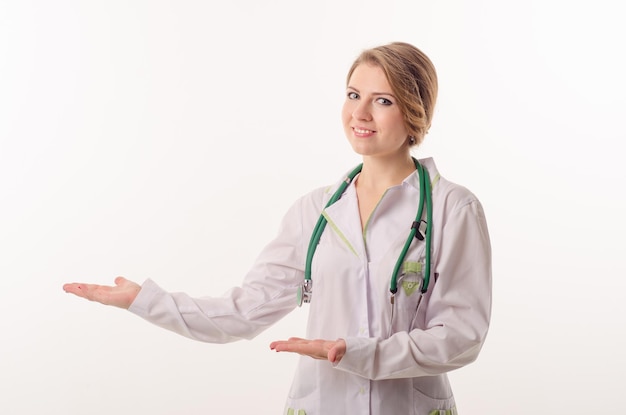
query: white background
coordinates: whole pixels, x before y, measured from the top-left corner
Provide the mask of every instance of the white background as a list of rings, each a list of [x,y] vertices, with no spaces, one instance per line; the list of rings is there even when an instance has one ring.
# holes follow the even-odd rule
[[[416,156],[434,156],[443,175],[470,188],[483,202],[491,232],[494,258],[494,305],[491,331],[478,362],[450,374],[461,414],[553,414],[622,413],[626,346],[625,181],[623,147],[626,104],[624,41],[626,34],[617,1],[348,1],[243,0],[227,2],[185,1],[54,1],[0,0],[0,414],[281,414],[297,357],[269,352],[269,341],[303,334],[307,309],[299,309],[258,338],[224,346],[198,343],[151,326],[128,312],[87,302],[62,292],[64,282],[83,281],[110,284],[118,274],[140,282],[149,276],[168,290],[217,295],[239,282],[291,203],[310,189],[330,183],[359,161],[344,140],[339,114],[343,100],[346,71],[361,49],[397,40],[414,43],[432,57],[440,76],[440,96],[433,127]]]

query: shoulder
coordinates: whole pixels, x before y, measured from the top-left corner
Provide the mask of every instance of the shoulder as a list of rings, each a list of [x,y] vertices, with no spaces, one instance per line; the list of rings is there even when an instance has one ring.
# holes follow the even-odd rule
[[[301,210],[302,208],[304,214],[311,209],[318,217],[328,202],[342,184],[348,180],[347,178],[350,170],[340,177],[333,183],[328,185],[315,188],[299,197],[295,203]]]
[[[337,186],[330,185],[318,187],[303,194],[295,200],[285,214],[285,220],[299,223],[306,227],[308,223],[316,221],[331,197]]]
[[[452,210],[459,209],[467,205],[474,203],[480,203],[477,197],[466,187],[448,180],[442,177],[439,180],[433,188],[433,198],[437,200],[438,203],[442,203]]]
[[[442,175],[437,168],[432,158],[419,160],[428,170],[431,177],[433,203],[436,209],[438,208],[446,212],[451,213],[470,206],[482,210],[480,202],[476,195],[468,188],[455,182],[449,180]]]
[[[319,214],[322,210],[326,203],[330,198],[332,194],[332,186],[322,186],[314,189],[304,194],[296,200],[296,204],[298,204],[302,210],[308,210],[312,209]]]

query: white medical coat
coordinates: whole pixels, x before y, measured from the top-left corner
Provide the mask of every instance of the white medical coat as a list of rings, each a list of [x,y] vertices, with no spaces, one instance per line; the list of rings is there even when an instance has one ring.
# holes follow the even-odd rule
[[[424,242],[415,240],[408,251],[398,281],[398,291],[392,306],[389,289],[391,274],[415,218],[419,197],[419,183],[417,170],[401,183],[387,190],[372,213],[363,231],[361,225],[354,181],[336,203],[323,209],[339,184],[325,189],[317,189],[297,200],[285,215],[277,236],[263,250],[241,285],[218,297],[193,298],[183,293],[167,293],[150,280],[145,281],[130,311],[155,324],[196,340],[219,343],[252,338],[295,308],[297,287],[303,283],[306,253],[312,231],[321,211],[329,221],[317,247],[312,266],[313,291],[306,338],[334,340],[342,337],[347,343],[346,353],[338,364],[302,356],[285,407],[285,415],[400,414],[456,414],[455,401],[445,373],[475,361],[487,334],[491,309],[491,250],[486,221],[481,204],[470,191],[441,177],[432,159],[419,160],[430,174],[433,195],[432,272],[428,292],[422,295],[420,289],[424,259]]]

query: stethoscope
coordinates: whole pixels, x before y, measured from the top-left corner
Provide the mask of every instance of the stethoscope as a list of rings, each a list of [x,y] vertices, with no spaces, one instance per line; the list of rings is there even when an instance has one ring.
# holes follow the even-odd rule
[[[423,282],[421,289],[422,294],[427,292],[430,279],[432,226],[432,191],[428,171],[413,157],[414,163],[419,175],[419,181],[420,199],[415,221],[412,222],[409,235],[398,258],[391,276],[390,289],[392,303],[398,289],[397,284],[398,273],[408,250],[414,238],[425,242],[425,265]],[[313,283],[311,276],[311,264],[318,244],[327,222],[326,218],[321,214],[314,228],[308,248],[305,266],[305,278],[303,284],[298,287],[297,298],[298,306],[311,302]],[[340,198],[347,187],[362,169],[362,163],[348,174],[326,205],[325,209],[335,203]],[[426,204],[426,220],[421,219]],[[421,231],[424,225],[425,236]]]

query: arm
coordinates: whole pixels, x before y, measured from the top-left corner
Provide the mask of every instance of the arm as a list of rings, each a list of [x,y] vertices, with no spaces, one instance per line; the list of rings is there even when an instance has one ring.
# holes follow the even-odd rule
[[[152,323],[190,338],[206,342],[221,343],[253,337],[285,315],[295,307],[296,289],[302,278],[304,261],[303,257],[302,236],[301,199],[292,206],[284,217],[277,237],[264,248],[241,286],[232,289],[220,297],[209,297],[195,298],[183,293],[168,293],[149,279],[141,286],[126,280],[119,280],[122,284],[112,287],[76,283],[63,286],[66,291],[87,299],[109,305],[115,305],[125,308]]]

